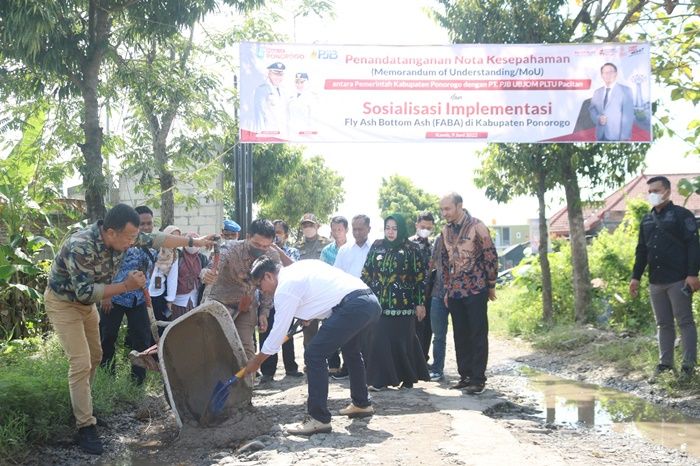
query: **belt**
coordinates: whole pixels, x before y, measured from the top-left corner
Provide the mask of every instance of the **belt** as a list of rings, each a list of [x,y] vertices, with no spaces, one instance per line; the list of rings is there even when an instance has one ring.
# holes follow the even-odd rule
[[[340,302],[336,307],[342,306],[352,300],[359,297],[367,295],[372,295],[373,293],[371,289],[362,289],[360,290],[356,290],[351,292],[344,296]]]

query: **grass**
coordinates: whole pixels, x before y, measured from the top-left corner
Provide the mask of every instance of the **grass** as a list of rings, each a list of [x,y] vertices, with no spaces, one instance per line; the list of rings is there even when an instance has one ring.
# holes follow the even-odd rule
[[[544,326],[541,321],[541,303],[533,302],[525,287],[515,286],[504,286],[497,289],[497,300],[489,304],[489,324],[491,332],[502,337],[518,336],[530,341],[537,350],[550,353],[560,352],[562,358],[572,357],[569,352],[575,351],[577,360],[584,359],[596,364],[615,367],[623,372],[636,372],[651,377],[658,362],[658,347],[652,328],[645,334],[623,337],[616,336],[612,331],[591,326],[582,326],[571,323],[559,323],[552,326]],[[670,396],[700,395],[700,375],[696,374],[688,380],[684,380],[669,372],[657,378],[657,386]],[[680,347],[676,349],[676,361],[681,361]]]
[[[68,388],[68,363],[56,338],[51,336],[47,341],[13,342],[0,347],[0,459],[10,463],[21,463],[32,445],[46,443],[73,432],[74,424]],[[94,412],[101,416],[106,416],[134,405],[144,396],[144,388],[134,385],[130,377],[130,368],[127,363],[117,364],[117,370],[114,376],[99,368],[93,386],[93,400]],[[152,385],[157,387],[158,383],[153,380]],[[125,361],[120,354],[118,359]]]

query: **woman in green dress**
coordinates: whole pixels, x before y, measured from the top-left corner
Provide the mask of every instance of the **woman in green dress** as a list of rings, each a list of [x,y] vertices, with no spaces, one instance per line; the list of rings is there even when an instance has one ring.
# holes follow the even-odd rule
[[[425,266],[417,248],[408,238],[406,223],[404,217],[399,214],[392,214],[385,219],[384,228],[385,239],[375,241],[369,251],[362,273],[362,279],[372,290],[378,298],[382,308],[382,315],[370,335],[367,358],[367,382],[371,390],[381,389],[388,386],[400,386],[404,388],[412,388],[413,384],[419,380],[429,380],[429,372],[418,340],[415,333],[415,320],[425,318],[424,297],[424,280]]]

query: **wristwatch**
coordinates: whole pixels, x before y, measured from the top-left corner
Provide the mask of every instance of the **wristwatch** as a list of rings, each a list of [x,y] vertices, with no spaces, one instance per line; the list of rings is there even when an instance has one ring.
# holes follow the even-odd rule
[[[194,238],[190,236],[189,238],[188,247],[193,247],[194,245]]]

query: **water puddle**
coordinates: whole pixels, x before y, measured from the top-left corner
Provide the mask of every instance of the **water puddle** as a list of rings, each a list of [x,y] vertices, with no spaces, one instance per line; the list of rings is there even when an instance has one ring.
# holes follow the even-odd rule
[[[541,417],[548,423],[559,425],[578,426],[621,432],[632,432],[662,446],[686,452],[690,455],[700,458],[700,419],[687,416],[676,410],[660,407],[633,395],[608,388],[569,380],[536,371],[529,368],[521,368],[522,373],[529,379],[529,388],[537,392],[542,410]]]

